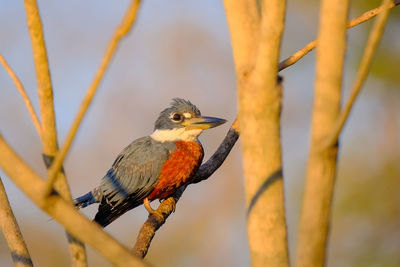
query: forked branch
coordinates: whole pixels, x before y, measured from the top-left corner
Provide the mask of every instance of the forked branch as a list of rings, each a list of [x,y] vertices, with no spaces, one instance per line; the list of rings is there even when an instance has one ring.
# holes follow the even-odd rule
[[[279,68],[280,71],[294,64],[311,51],[317,46],[317,39],[312,41],[305,46],[289,57],[281,62],[280,61]],[[364,22],[370,19],[371,19],[380,13],[384,11],[384,5],[381,5],[381,6],[374,9],[368,11],[364,13],[360,16],[352,20],[348,23],[348,28],[351,28]],[[400,0],[393,0],[395,1],[390,1],[389,8],[392,8],[400,4]]]
[[[349,99],[340,115],[336,124],[331,133],[322,145],[321,149],[331,146],[336,143],[341,132],[345,124],[356,99],[359,94],[366,79],[372,62],[373,57],[376,51],[376,49],[383,34],[389,13],[391,5],[392,5],[391,0],[385,0],[381,7],[382,11],[378,16],[371,30],[362,58],[351,92]]]

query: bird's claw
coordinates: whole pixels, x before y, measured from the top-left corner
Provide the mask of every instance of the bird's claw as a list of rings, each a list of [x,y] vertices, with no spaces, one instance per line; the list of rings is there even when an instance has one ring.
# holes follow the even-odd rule
[[[164,218],[164,217],[161,212],[157,211],[159,210],[154,210],[151,206],[149,201],[146,197],[143,202],[145,208],[151,216],[152,215],[153,215],[163,220]]]
[[[174,201],[171,202],[172,207],[172,211],[174,214],[176,207],[176,202]]]

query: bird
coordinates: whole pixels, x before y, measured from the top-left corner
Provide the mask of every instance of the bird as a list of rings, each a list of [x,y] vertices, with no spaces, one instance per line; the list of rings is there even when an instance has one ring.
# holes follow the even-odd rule
[[[157,199],[161,201],[174,194],[179,187],[189,184],[201,165],[204,155],[204,149],[198,138],[203,131],[223,124],[227,120],[214,117],[202,116],[200,110],[188,100],[180,98],[173,98],[170,106],[161,111],[155,122],[154,131],[151,135],[139,138],[130,143],[116,158],[111,167],[101,180],[100,185],[84,195],[75,199],[74,204],[79,209],[95,203],[100,203],[98,210],[93,220],[101,226],[105,227],[128,211],[143,204],[149,213],[155,213],[149,202]]]

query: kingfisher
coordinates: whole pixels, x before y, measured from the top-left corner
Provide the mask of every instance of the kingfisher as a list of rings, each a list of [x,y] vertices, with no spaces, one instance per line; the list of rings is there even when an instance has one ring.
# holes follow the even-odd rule
[[[218,126],[226,122],[224,119],[202,116],[200,110],[189,101],[179,98],[174,98],[170,106],[160,113],[155,123],[154,132],[149,136],[142,137],[133,141],[118,155],[111,167],[101,181],[99,186],[74,201],[76,207],[83,208],[94,203],[100,203],[97,214],[93,220],[103,227],[105,227],[128,211],[143,204],[150,213],[154,212],[149,202],[157,199],[161,201],[174,194],[179,187],[189,184],[198,170],[203,160],[204,152],[202,145],[198,139],[199,135],[205,130]]]

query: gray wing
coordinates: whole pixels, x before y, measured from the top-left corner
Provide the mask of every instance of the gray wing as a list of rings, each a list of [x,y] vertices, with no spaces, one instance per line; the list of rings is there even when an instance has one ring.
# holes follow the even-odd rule
[[[171,143],[162,143],[155,141],[150,137],[144,137],[134,141],[120,153],[110,169],[103,178],[100,187],[103,192],[103,199],[99,207],[99,211],[96,215],[95,220],[103,226],[105,226],[117,218],[128,210],[133,208],[143,203],[144,198],[152,192],[158,182],[162,164],[168,158],[170,153],[177,147]]]
[[[114,203],[115,206],[128,196],[133,194],[139,199],[143,200],[154,188],[157,183],[162,164],[169,156],[169,150],[161,143],[155,141],[149,137],[144,137],[134,141],[120,153],[110,169],[103,178],[100,186],[103,191],[103,196],[105,196],[109,202]]]

